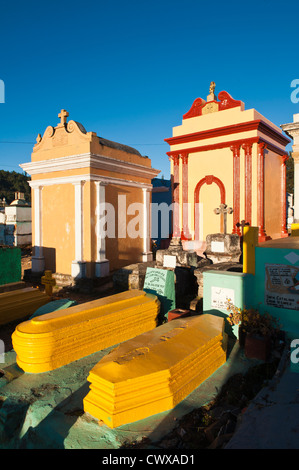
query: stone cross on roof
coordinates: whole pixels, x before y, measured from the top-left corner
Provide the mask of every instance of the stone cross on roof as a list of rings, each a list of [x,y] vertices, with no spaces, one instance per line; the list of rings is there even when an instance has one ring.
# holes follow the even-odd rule
[[[61,123],[60,121],[59,126],[63,126],[65,125],[67,121],[67,116],[68,118],[69,114],[66,110],[62,109],[60,113],[58,115],[59,119],[60,117]]]
[[[223,216],[223,233],[226,234],[227,232],[227,214],[231,214],[233,211],[234,210],[230,207],[226,207],[228,206],[225,204],[220,204],[219,208],[214,209],[215,214],[219,214]]]

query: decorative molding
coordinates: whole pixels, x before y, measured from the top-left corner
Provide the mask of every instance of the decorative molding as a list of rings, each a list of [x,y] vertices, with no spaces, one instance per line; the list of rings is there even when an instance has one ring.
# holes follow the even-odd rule
[[[181,233],[181,239],[184,240],[189,240],[192,238],[190,232],[189,233],[188,218],[188,153],[183,153],[181,154],[182,164],[182,197],[183,223],[183,227]]]
[[[245,221],[251,225],[252,217],[252,147],[253,143],[247,142],[242,145],[242,149],[244,150],[245,156]]]
[[[180,154],[182,160],[182,164],[184,165],[188,165],[188,158],[189,156],[187,152],[184,152]]]
[[[214,176],[215,175],[207,175],[198,182],[195,188],[194,193],[194,213],[195,235],[195,240],[199,240],[200,229],[199,224],[199,215],[197,212],[199,205],[199,196],[201,188],[204,184],[208,184],[209,185],[213,183],[217,184],[219,188],[220,192],[220,200],[221,204],[225,204],[225,200],[226,196],[225,191],[225,187],[223,183],[219,178]]]
[[[293,123],[284,124],[280,125],[280,126],[285,133],[286,133],[292,140],[294,136],[298,136],[299,134],[299,125],[298,121]]]
[[[188,112],[183,115],[183,119],[186,119],[194,117],[199,116],[202,114],[202,108],[206,103],[206,101],[200,98],[196,98],[198,99],[195,99],[191,107]]]
[[[80,182],[74,182],[75,190],[75,258],[74,263],[83,262],[83,188],[85,181],[81,180]]]
[[[265,142],[269,151],[272,151],[277,154],[281,156],[285,154],[285,149],[281,149],[275,146],[264,139],[257,136],[252,138],[236,140],[224,142],[202,146],[194,147],[190,147],[186,149],[182,149],[181,152],[195,153],[199,152],[222,149],[236,145],[240,146],[245,143],[250,143],[252,144],[261,142]],[[171,158],[173,154],[178,153],[177,149],[176,151],[171,151],[165,153]]]
[[[40,185],[34,188],[34,222],[35,232],[34,241],[33,245],[35,246],[35,256],[40,259],[43,255],[42,238],[42,191],[43,187]]]
[[[173,213],[173,237],[178,238],[180,237],[180,209],[179,205],[180,199],[180,193],[179,189],[180,183],[179,158],[179,154],[175,153],[172,155],[173,165],[173,170],[172,189],[172,193],[174,206]]]
[[[116,178],[97,175],[83,174],[85,175],[80,175],[60,177],[48,179],[33,180],[28,182],[31,187],[34,188],[41,186],[46,186],[58,184],[75,184],[81,181],[91,182],[92,181],[96,182],[99,181],[108,184],[120,185],[132,187],[145,188],[152,189],[152,184],[138,182]]]
[[[232,145],[230,148],[233,153],[233,228],[232,233],[241,236],[241,232],[239,224],[240,222],[240,151],[241,145]]]
[[[269,137],[278,143],[285,146],[291,142],[290,140],[281,133],[281,134],[261,120],[247,121],[249,122],[235,124],[193,133],[168,138],[163,140],[170,145],[176,145],[218,137],[235,134],[243,132],[251,131],[255,130],[261,132],[265,135]]]
[[[265,185],[264,184],[264,159],[265,157],[264,153],[268,146],[263,142],[259,142],[258,145],[257,168],[257,221],[259,229],[258,238],[259,242],[267,241],[270,237],[266,236],[265,225],[264,200]]]
[[[60,136],[60,138],[66,137],[71,133],[75,131],[83,140],[87,141],[91,141],[92,137],[97,134],[90,132],[87,133],[83,125],[77,122],[72,120],[67,123],[66,120],[68,113],[64,110],[61,110],[61,113],[57,116],[60,117],[61,121],[56,127],[50,126],[47,127],[42,137],[42,138],[37,139],[37,143],[33,146],[33,152],[37,152],[45,147],[47,140],[54,138],[55,139],[58,133]],[[67,114],[62,115],[63,111]],[[60,133],[62,129],[63,134]]]
[[[232,108],[241,106],[242,108],[243,103],[239,100],[234,100],[231,96],[230,94],[225,91],[221,91],[218,95],[218,97],[220,101],[219,107],[219,111],[222,110],[230,109]]]
[[[220,103],[216,101],[209,101],[203,106],[202,111],[202,115],[210,114],[211,113],[218,112],[219,110],[219,105]]]
[[[96,233],[97,255],[96,262],[99,263],[103,262],[107,262],[106,255],[106,243],[105,236],[101,232],[100,228],[101,228],[100,220],[102,215],[100,210],[101,206],[105,204],[106,200],[105,190],[106,184],[98,180],[96,183]],[[100,271],[100,269],[97,270]],[[96,276],[99,277],[101,276]]]
[[[179,164],[179,160],[180,156],[178,153],[174,153],[172,156],[173,165],[176,166],[180,165]]]
[[[288,233],[286,224],[287,222],[286,191],[286,162],[289,158],[287,154],[286,154],[282,156],[281,163],[281,202],[282,212],[281,217],[282,215],[281,228],[281,236],[284,237],[288,237]]]
[[[199,116],[206,114],[210,112],[215,112],[232,108],[239,106],[244,110],[244,104],[240,101],[234,100],[229,93],[225,91],[221,91],[218,95],[219,101],[213,100],[212,109],[211,106],[211,101],[207,102],[201,98],[195,99],[191,107],[188,112],[183,115],[183,120],[186,119]]]
[[[151,179],[157,176],[161,172],[158,170],[134,163],[124,161],[101,155],[88,153],[86,154],[73,155],[64,157],[21,164],[20,167],[29,174],[33,175],[45,173],[51,173],[60,171],[64,171],[72,169],[77,169],[89,167],[93,169],[101,169],[109,171],[141,177],[145,177]]]

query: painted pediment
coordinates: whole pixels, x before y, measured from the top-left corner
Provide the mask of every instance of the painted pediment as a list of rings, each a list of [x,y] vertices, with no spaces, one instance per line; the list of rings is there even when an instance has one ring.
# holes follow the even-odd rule
[[[56,127],[50,126],[47,127],[43,135],[38,134],[37,138],[37,142],[33,148],[33,154],[44,153],[50,150],[52,154],[52,158],[54,157],[53,152],[56,148],[59,157],[61,152],[61,148],[67,148],[71,149],[75,146],[83,147],[82,151],[88,151],[92,141],[97,135],[93,132],[87,132],[82,124],[70,119],[69,123],[65,120],[69,114],[65,110],[61,110],[58,116],[59,116],[61,120]]]
[[[231,95],[225,91],[221,91],[218,95],[218,98],[213,92],[209,94],[206,101],[201,98],[195,99],[191,107],[188,112],[183,115],[183,120],[211,113],[229,109],[237,107],[241,107],[241,110],[244,110],[244,104],[242,101],[233,99]]]
[[[148,157],[144,157],[135,149],[131,147],[99,137],[95,132],[87,132],[83,125],[77,121],[71,120],[67,123],[67,118],[69,114],[66,110],[62,109],[58,116],[60,120],[56,127],[48,126],[42,136],[38,134],[32,153],[32,162],[49,160],[88,153],[102,155],[113,158],[128,161],[150,167],[151,163]]]

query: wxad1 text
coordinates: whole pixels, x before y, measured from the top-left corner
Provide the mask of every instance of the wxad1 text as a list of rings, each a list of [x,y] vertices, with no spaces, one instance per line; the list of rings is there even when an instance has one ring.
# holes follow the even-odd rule
[[[178,464],[183,465],[190,464],[194,464],[194,455],[187,455],[183,454],[177,455],[172,455],[150,454],[146,456],[147,457],[142,459],[135,456],[129,456],[125,457],[121,456],[115,456],[111,455],[102,458],[102,464],[115,465],[126,465],[133,468],[136,463],[139,462],[145,463],[149,465],[176,465]]]
[[[173,465],[174,464],[183,464],[181,465],[189,464],[193,464],[194,462],[194,455],[183,455],[185,454],[177,455],[157,455],[151,454],[147,456],[146,460],[147,464],[155,465],[158,464],[162,465],[167,464]]]

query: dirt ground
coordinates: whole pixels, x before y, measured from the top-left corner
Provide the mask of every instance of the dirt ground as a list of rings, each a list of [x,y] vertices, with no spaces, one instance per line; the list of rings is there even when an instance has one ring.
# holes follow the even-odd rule
[[[28,269],[31,269],[32,248],[33,247],[29,246],[22,249],[21,265],[22,279],[24,275],[24,271]]]

